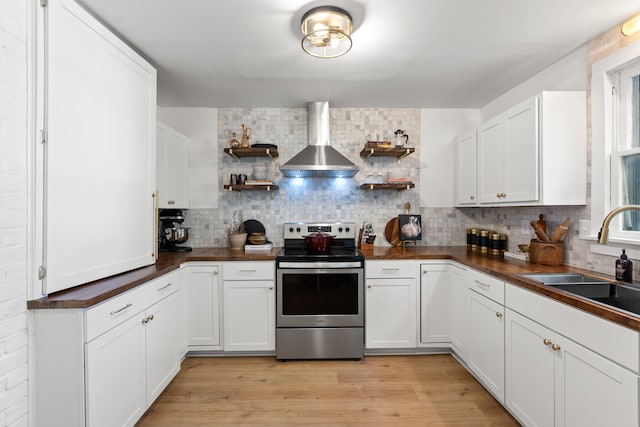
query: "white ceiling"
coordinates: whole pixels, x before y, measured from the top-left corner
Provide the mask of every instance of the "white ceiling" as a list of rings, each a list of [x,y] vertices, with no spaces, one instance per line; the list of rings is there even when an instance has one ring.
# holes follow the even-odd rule
[[[220,107],[298,107],[310,101],[327,100],[335,107],[397,107],[478,108],[550,65],[596,36],[640,11],[640,0],[330,0],[324,1],[290,0],[80,0],[97,16],[152,62],[158,69],[158,102],[161,106]],[[300,46],[300,17],[311,7],[324,4],[342,7],[350,12],[354,20],[353,49],[344,56],[334,59],[318,59],[305,54]]]

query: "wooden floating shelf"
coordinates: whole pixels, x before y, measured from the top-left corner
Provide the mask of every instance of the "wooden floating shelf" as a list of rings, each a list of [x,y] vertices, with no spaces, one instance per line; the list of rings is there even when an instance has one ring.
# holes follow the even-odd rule
[[[275,191],[279,189],[278,185],[274,184],[266,184],[264,185],[224,185],[224,189],[232,192],[234,191],[238,192],[245,191],[267,191],[265,192]]]
[[[224,148],[224,152],[230,156],[235,158],[252,157],[265,157],[274,158],[279,156],[278,149],[276,148]]]
[[[394,183],[374,184],[370,184],[367,183],[360,185],[360,189],[371,190],[392,190],[401,191],[410,189],[415,187],[415,183]]]
[[[415,148],[411,147],[403,148],[365,148],[360,152],[360,156],[366,158],[374,156],[375,157],[395,157],[400,159],[409,155],[414,152],[415,152]]]

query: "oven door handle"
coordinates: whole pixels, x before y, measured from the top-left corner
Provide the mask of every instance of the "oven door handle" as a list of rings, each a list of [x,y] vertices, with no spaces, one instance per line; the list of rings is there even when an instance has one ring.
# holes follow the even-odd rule
[[[361,262],[357,261],[353,262],[325,262],[321,261],[303,262],[292,262],[282,261],[278,263],[278,268],[289,268],[312,269],[322,268],[329,269],[354,268],[361,268],[362,266]]]

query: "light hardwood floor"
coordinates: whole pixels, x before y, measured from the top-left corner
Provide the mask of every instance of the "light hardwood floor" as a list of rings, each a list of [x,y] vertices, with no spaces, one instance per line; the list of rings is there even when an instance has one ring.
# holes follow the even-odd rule
[[[183,362],[181,371],[140,421],[139,427],[186,426],[517,426],[518,424],[484,388],[450,355],[421,355],[417,356],[368,356],[360,361],[297,361],[279,362],[273,357],[234,357],[188,358]]]

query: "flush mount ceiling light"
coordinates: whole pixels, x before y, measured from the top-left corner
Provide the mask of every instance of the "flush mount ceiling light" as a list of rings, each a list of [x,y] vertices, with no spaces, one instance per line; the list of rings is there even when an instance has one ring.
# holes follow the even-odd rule
[[[624,23],[621,29],[622,34],[626,36],[630,36],[634,34],[639,31],[640,31],[640,15],[639,15]]]
[[[315,57],[324,58],[333,58],[341,56],[348,52],[352,46],[351,34],[352,32],[352,19],[350,14],[341,8],[329,6],[320,6],[310,10],[303,15],[301,25],[301,30],[303,34],[303,38],[301,44],[305,52]]]

